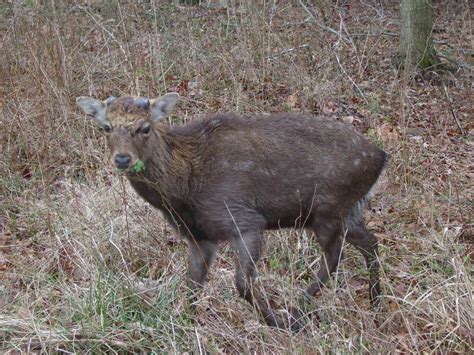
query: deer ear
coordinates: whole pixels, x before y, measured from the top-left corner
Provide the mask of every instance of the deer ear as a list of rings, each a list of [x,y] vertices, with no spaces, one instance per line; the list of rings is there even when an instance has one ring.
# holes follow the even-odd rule
[[[106,103],[103,102],[94,98],[81,96],[76,98],[76,102],[78,106],[82,109],[85,114],[91,117],[102,126],[108,125],[109,123],[106,118]]]
[[[156,99],[150,100],[150,105],[151,117],[154,122],[157,122],[167,118],[172,111],[175,105],[179,98],[179,94],[172,92],[174,93],[169,93],[162,96]]]

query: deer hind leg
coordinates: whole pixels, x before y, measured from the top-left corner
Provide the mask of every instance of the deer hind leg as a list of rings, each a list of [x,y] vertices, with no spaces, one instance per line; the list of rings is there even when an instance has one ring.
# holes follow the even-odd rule
[[[314,230],[318,241],[322,249],[323,253],[320,263],[319,269],[316,275],[316,281],[309,286],[303,296],[299,301],[300,308],[290,308],[291,320],[290,325],[293,332],[299,332],[303,325],[302,320],[306,311],[309,301],[309,297],[315,296],[326,283],[331,275],[336,269],[342,256],[341,252],[342,244],[340,237],[341,227],[341,223],[340,219],[332,218],[327,218],[317,217],[312,224]],[[305,310],[304,313],[301,309]]]
[[[363,220],[360,212],[356,207],[349,217],[346,222],[347,233],[346,234],[346,240],[358,249],[364,257],[369,273],[369,291],[371,303],[374,307],[378,301],[378,297],[381,293],[380,287],[379,270],[380,267],[378,257],[378,242],[376,238],[372,233],[368,231]]]
[[[340,238],[341,228],[341,221],[335,218],[331,219],[317,218],[312,225],[319,243],[323,251],[323,255],[320,262],[320,266],[316,276],[317,280],[308,287],[307,292],[310,296],[315,296],[326,283],[331,275],[336,269],[342,256],[342,243]]]

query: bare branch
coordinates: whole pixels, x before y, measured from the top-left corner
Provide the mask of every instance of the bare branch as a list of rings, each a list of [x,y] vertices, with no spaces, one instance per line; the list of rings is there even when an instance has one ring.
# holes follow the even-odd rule
[[[327,26],[321,24],[316,18],[316,17],[310,9],[306,6],[302,0],[299,0],[299,3],[310,17],[313,23],[314,23],[320,28],[337,36],[340,38],[342,38],[347,41],[347,38],[344,37],[341,32],[339,32],[334,29]]]

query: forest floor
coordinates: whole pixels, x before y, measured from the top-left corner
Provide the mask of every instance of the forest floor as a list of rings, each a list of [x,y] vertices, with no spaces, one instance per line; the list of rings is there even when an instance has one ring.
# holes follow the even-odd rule
[[[393,1],[339,1],[337,7],[307,6],[311,16],[300,1],[241,2],[232,6],[176,6],[167,1],[115,2],[83,0],[67,5],[37,5],[31,1],[0,4],[1,51],[0,82],[1,137],[0,189],[0,352],[169,352],[254,353],[293,352],[474,352],[473,295],[473,111],[473,40],[471,14],[468,1],[436,1],[434,39],[444,70],[412,76],[394,65],[400,29],[398,8]],[[189,309],[186,297],[187,248],[158,212],[141,200],[109,164],[105,140],[98,128],[75,107],[75,96],[88,95],[103,98],[128,94],[154,97],[169,91],[177,91],[182,96],[170,123],[182,123],[204,113],[229,111],[251,113],[294,111],[322,115],[351,125],[390,153],[390,161],[366,214],[367,225],[380,241],[381,278],[384,292],[380,309],[369,307],[366,270],[361,255],[348,245],[335,278],[313,302],[314,313],[298,335],[267,327],[246,302],[239,299],[233,285],[233,253],[228,245],[223,245],[194,310]],[[264,254],[259,266],[259,282],[265,289],[271,305],[283,315],[312,279],[321,254],[312,235],[304,230],[279,230],[266,233]]]

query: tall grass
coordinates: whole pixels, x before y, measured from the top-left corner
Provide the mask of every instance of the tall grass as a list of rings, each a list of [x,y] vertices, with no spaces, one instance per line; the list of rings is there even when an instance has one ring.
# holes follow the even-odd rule
[[[443,89],[429,82],[403,81],[389,60],[397,51],[397,37],[371,35],[385,31],[396,31],[397,8],[385,2],[340,2],[339,6],[311,7],[318,21],[343,33],[339,37],[313,24],[298,1],[264,2],[241,1],[226,7],[190,6],[178,2],[80,1],[67,3],[26,1],[0,4],[2,37],[1,74],[0,251],[0,349],[4,352],[26,351],[105,352],[144,351],[193,352],[384,352],[391,351],[462,352],[473,351],[473,320],[472,245],[467,242],[472,234],[472,193],[469,188],[470,146],[452,118],[452,106],[461,125],[469,132],[469,78],[466,66],[444,77],[453,104],[448,106]],[[299,335],[267,328],[248,305],[237,297],[233,284],[233,251],[223,244],[208,282],[193,310],[186,300],[185,272],[187,248],[157,211],[137,197],[125,181],[111,172],[102,133],[74,107],[74,97],[81,95],[104,97],[125,94],[154,96],[176,90],[183,96],[172,122],[180,124],[208,111],[270,112],[290,110],[326,115],[352,124],[391,153],[391,161],[367,215],[370,229],[380,238],[384,297],[380,310],[370,310],[363,259],[349,247],[333,281],[313,303],[314,314]],[[273,306],[283,310],[295,302],[303,288],[311,282],[320,255],[313,235],[301,230],[281,230],[268,233],[259,278]],[[466,1],[446,10],[448,5],[439,5],[437,22],[444,30],[442,39],[457,48],[468,48],[472,36]],[[463,52],[450,49],[456,60],[464,62]],[[349,36],[368,31],[369,36]]]

